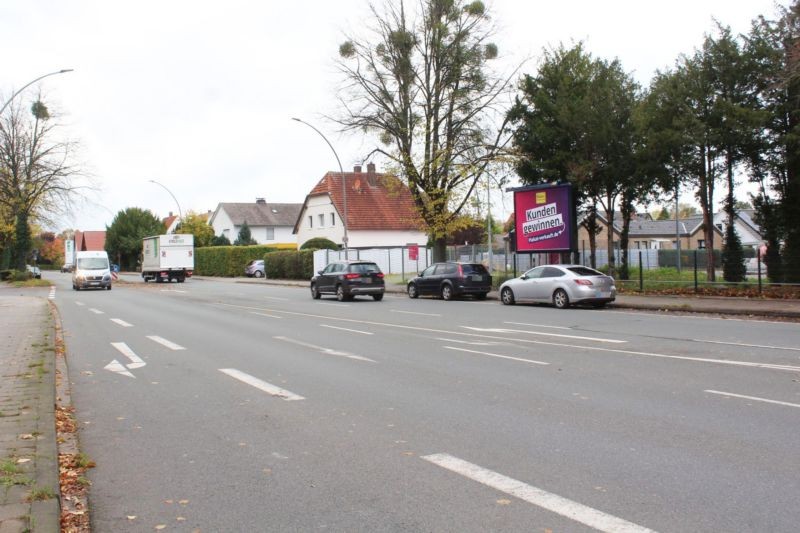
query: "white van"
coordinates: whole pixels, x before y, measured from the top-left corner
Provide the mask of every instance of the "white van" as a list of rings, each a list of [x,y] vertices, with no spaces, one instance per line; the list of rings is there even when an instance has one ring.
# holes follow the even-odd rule
[[[110,270],[108,256],[105,251],[80,251],[75,253],[75,267],[73,271],[72,278],[73,290],[79,290],[85,288],[100,288],[111,290],[112,286],[112,278]]]

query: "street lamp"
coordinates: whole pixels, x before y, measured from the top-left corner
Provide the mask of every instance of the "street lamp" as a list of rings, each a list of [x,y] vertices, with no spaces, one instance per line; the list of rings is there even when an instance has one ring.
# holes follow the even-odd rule
[[[156,184],[160,186],[166,190],[172,197],[174,201],[175,201],[178,208],[180,222],[182,223],[182,212],[179,204],[175,196],[174,195],[167,187],[160,183],[152,179],[148,181],[155,184]]]
[[[292,117],[292,120],[302,123],[309,127],[319,134],[326,142],[333,152],[339,166],[342,180],[343,210],[343,226],[344,232],[343,241],[346,259],[348,256],[348,243],[347,220],[347,192],[345,182],[345,177],[339,157],[329,140],[314,126],[296,117]]]
[[[0,109],[0,116],[2,114],[14,98],[19,94],[25,89],[31,85],[39,81],[44,78],[55,75],[71,72],[74,70],[72,69],[63,69],[58,71],[49,73],[41,76],[31,81],[12,94],[12,95]]]

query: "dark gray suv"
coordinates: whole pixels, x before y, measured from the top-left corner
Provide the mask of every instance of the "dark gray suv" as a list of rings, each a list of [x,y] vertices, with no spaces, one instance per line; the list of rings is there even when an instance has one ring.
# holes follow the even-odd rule
[[[351,300],[358,295],[368,295],[378,302],[383,299],[385,288],[384,275],[376,263],[369,261],[336,261],[330,263],[315,276],[311,278],[310,286],[311,294],[314,299],[318,299],[324,294],[334,294],[339,301]]]
[[[431,265],[408,283],[407,290],[409,297],[416,298],[422,295],[428,295],[439,296],[445,300],[464,295],[471,295],[478,299],[485,299],[492,286],[492,277],[483,264],[476,263],[444,262]]]

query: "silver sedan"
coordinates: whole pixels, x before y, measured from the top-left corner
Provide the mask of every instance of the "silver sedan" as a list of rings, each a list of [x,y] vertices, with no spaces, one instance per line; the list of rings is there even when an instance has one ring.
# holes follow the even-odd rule
[[[543,265],[529,270],[519,277],[507,281],[500,286],[500,297],[503,304],[511,305],[517,302],[551,303],[559,309],[567,308],[572,304],[590,304],[598,308],[615,300],[616,290],[613,278],[593,269],[579,265]]]

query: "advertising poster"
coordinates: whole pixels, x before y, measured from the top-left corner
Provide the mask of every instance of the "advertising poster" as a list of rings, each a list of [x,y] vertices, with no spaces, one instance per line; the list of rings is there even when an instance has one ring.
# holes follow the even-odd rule
[[[518,252],[569,252],[574,249],[576,224],[572,198],[572,190],[570,185],[549,185],[522,188],[514,190],[516,244]]]

